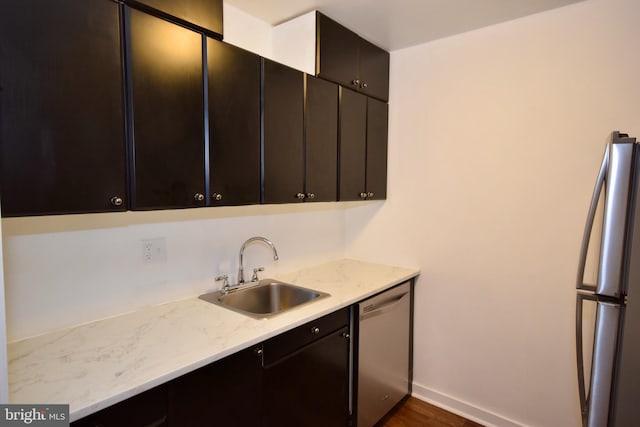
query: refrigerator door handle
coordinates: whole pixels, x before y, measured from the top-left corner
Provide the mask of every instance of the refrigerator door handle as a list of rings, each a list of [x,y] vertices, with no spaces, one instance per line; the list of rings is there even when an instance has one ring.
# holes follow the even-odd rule
[[[613,142],[608,145],[610,153],[606,176],[605,193],[605,206],[603,222],[599,269],[596,292],[600,295],[619,297],[622,293],[622,274],[629,205],[634,151],[635,143],[625,142]]]
[[[576,345],[577,367],[579,396],[583,427],[587,427],[588,401],[588,397],[586,391],[586,387],[584,369],[583,336],[583,304],[584,300],[590,300],[595,301],[596,297],[591,294],[590,295],[577,293],[576,310]]]
[[[599,199],[602,190],[604,186],[609,165],[609,145],[607,145],[596,181],[593,194],[591,201],[585,226],[580,254],[577,277],[577,289],[596,291],[596,285],[588,285],[584,283],[584,276],[589,245]]]
[[[613,386],[614,370],[617,349],[618,333],[621,308],[619,304],[599,301],[595,295],[578,295],[577,311],[577,349],[579,388],[583,423],[583,427],[607,427],[610,409],[610,398]],[[588,392],[586,387],[584,373],[584,357],[582,347],[582,300],[593,300],[597,301],[596,319],[590,382]]]

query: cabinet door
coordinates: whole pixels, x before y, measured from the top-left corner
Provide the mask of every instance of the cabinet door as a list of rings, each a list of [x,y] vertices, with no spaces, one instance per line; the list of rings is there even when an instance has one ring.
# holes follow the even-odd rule
[[[118,4],[109,1],[33,0],[27,3],[19,1],[3,2],[0,19],[0,143],[2,198],[2,215],[6,216],[109,211],[126,209],[125,203],[111,205],[114,196],[126,201],[125,187],[126,183],[121,47]]]
[[[359,36],[321,13],[317,13],[316,24],[317,35],[316,33],[317,53],[316,72],[319,77],[336,82],[344,86],[356,89],[360,86],[356,83],[358,72],[358,62]]]
[[[363,39],[360,39],[359,60],[359,69],[360,89],[362,93],[375,97],[384,101],[388,101],[389,83],[389,70],[390,56],[388,52]]]
[[[212,364],[176,379],[169,384],[169,417],[171,425],[188,426],[254,427],[262,425],[262,363],[261,352],[252,347],[227,357]]]
[[[337,152],[338,130],[338,85],[311,76],[307,76],[305,120],[305,146],[306,168],[306,201],[337,201]]]
[[[134,166],[132,172],[134,209],[185,207],[204,205],[204,200],[199,200],[205,193],[204,160],[204,129],[202,39],[200,35],[184,28],[129,8],[128,20],[130,41],[129,54],[132,107],[132,137]]]
[[[270,427],[328,427],[348,426],[349,420],[349,341],[345,336],[349,330],[345,327],[308,345],[271,365],[265,366],[264,377],[266,425]]]
[[[160,11],[185,21],[189,22],[218,34],[223,35],[223,11],[222,0],[182,0],[178,1],[174,0],[138,0],[140,3],[145,4]]]
[[[263,58],[263,169],[263,203],[290,203],[303,200],[304,163],[303,148],[303,106],[304,100],[303,73],[287,66]],[[299,193],[303,198],[296,198]]]
[[[387,157],[388,135],[388,104],[368,97],[367,102],[367,137],[366,168],[366,181],[367,199],[386,199],[387,177]]]
[[[252,53],[212,39],[207,39],[209,118],[211,201],[212,206],[256,204],[260,202],[260,57]]]
[[[167,426],[167,389],[166,385],[161,385],[116,404],[102,410],[93,414],[71,423],[71,427],[93,427],[97,426],[108,427],[154,427]]]
[[[338,196],[340,201],[359,200],[366,198],[365,187],[366,144],[367,96],[345,89],[340,87],[340,120],[339,143],[339,192]]]

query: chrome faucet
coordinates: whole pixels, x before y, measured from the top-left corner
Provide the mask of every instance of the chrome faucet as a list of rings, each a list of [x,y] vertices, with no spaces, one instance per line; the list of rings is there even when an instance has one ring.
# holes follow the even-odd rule
[[[269,245],[273,252],[273,260],[276,261],[278,260],[278,255],[276,249],[274,245],[270,240],[263,237],[251,237],[245,241],[242,245],[240,249],[239,256],[239,266],[238,279],[237,281],[239,285],[245,283],[244,277],[243,254],[246,246],[251,243],[259,241]],[[257,272],[254,271],[254,278],[257,279]]]

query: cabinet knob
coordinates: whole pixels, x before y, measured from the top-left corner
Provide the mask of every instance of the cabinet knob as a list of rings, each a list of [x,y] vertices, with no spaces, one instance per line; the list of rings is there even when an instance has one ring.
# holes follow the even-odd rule
[[[366,199],[367,195],[367,193],[363,192],[362,191],[359,195],[360,198],[362,199]]]
[[[223,197],[222,194],[218,193],[214,193],[213,192],[212,197],[215,201],[219,201],[222,200]]]
[[[311,333],[314,334],[318,334],[320,333],[320,329],[317,327],[312,327],[311,329]]]
[[[374,196],[374,193],[372,192],[368,192],[367,195],[368,198],[370,198]]]
[[[263,355],[263,350],[262,348],[258,348],[255,350],[255,354],[260,357],[261,356]]]
[[[359,79],[355,79],[351,82],[353,86],[359,87],[360,85],[360,81]]]
[[[350,338],[350,334],[348,332],[344,332],[342,335],[343,338],[348,339]]]
[[[122,206],[123,204],[123,200],[121,197],[115,196],[111,198],[110,201],[113,206]]]
[[[361,88],[366,89],[368,86],[366,82],[362,82],[361,87]]]
[[[306,197],[305,196],[303,193],[297,193],[296,196],[297,199],[302,200]]]
[[[204,194],[200,193],[195,193],[194,198],[194,200],[200,202],[204,201],[205,197]]]
[[[310,200],[315,199],[315,194],[313,193],[307,193],[306,198],[310,199],[312,199]]]

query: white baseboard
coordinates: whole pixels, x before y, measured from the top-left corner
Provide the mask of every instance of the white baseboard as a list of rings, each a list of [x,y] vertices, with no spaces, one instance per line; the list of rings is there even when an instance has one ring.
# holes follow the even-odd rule
[[[453,413],[481,424],[487,427],[523,427],[523,425],[502,416],[460,400],[456,398],[434,390],[419,384],[413,383],[413,390],[412,395],[417,398],[432,404]]]

